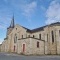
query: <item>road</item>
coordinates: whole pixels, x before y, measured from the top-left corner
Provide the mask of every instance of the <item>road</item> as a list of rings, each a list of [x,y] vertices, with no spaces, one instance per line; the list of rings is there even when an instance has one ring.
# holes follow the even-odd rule
[[[60,60],[60,56],[54,55],[56,56],[51,55],[47,56],[27,56],[14,54],[9,53],[11,54],[5,53],[0,53],[0,60]]]

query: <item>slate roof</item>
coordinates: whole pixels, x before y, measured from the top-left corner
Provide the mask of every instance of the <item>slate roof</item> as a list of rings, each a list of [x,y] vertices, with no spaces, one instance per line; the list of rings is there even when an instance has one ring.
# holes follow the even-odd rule
[[[59,25],[60,27],[60,22],[57,22],[53,23],[47,26],[54,26],[52,25],[56,26],[54,25],[58,26]]]
[[[27,29],[27,32],[34,33],[34,32],[43,31],[45,27],[50,26],[58,26],[56,25],[60,26],[60,22],[55,22],[57,23],[54,23],[41,27],[31,30],[26,28],[24,29]]]
[[[43,31],[45,29],[43,28],[47,26],[42,26],[44,27],[41,27],[31,30],[31,34],[32,33],[40,31]]]
[[[54,22],[56,23],[52,23],[48,25],[44,26],[34,29],[31,30],[25,27],[21,26],[22,27],[28,31],[26,32],[32,33],[40,31],[43,31],[45,27],[50,26],[60,26],[60,22]]]

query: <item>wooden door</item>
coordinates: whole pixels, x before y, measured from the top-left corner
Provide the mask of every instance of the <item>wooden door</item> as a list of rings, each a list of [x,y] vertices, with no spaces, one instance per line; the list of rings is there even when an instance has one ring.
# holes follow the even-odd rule
[[[23,52],[25,52],[25,44],[23,44]]]

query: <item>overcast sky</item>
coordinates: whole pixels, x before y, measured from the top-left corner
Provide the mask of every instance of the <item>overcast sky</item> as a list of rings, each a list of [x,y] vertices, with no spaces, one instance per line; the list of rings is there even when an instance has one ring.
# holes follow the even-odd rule
[[[3,41],[6,36],[6,31],[8,26],[9,26],[12,19],[14,13],[14,16],[15,24],[17,24],[21,25],[30,29],[32,29],[43,26],[49,24],[60,21],[60,0],[0,0],[0,43]]]

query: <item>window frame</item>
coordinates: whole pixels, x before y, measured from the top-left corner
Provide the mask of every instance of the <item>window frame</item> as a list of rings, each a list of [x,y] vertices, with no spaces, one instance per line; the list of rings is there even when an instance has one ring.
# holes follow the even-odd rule
[[[54,33],[55,32],[51,31],[52,39],[52,43],[54,43]]]
[[[39,38],[41,41],[41,34],[39,34]]]
[[[37,48],[39,48],[39,41],[37,41]]]

